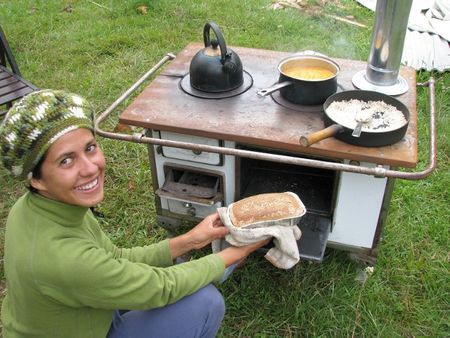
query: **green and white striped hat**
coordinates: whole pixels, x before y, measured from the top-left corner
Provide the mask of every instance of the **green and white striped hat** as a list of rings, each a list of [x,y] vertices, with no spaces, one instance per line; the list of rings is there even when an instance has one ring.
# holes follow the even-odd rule
[[[60,90],[41,90],[29,94],[13,105],[0,125],[0,157],[5,167],[16,177],[20,179],[31,178],[31,172],[52,144],[62,136],[71,131],[80,128],[86,128],[94,131],[93,121],[94,115],[93,110],[88,102],[80,96]]]

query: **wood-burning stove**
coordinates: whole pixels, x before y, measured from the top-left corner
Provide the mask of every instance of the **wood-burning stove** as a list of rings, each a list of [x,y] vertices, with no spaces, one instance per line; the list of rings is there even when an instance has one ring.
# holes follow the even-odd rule
[[[201,48],[202,44],[189,44],[142,92],[120,115],[120,122],[144,128],[142,135],[120,135],[102,131],[97,125],[142,83],[161,63],[143,77],[108,109],[96,122],[99,134],[103,136],[148,144],[150,162],[157,207],[158,224],[168,229],[176,228],[184,219],[196,221],[213,212],[219,206],[228,205],[238,199],[258,193],[277,191],[294,191],[300,196],[308,211],[299,224],[304,233],[298,245],[302,257],[318,261],[322,260],[325,245],[374,256],[389,205],[395,177],[418,179],[427,175],[435,168],[435,133],[432,129],[430,167],[420,173],[407,173],[396,171],[397,167],[413,168],[417,165],[416,87],[414,70],[409,68],[399,69],[403,76],[409,83],[410,91],[398,97],[408,108],[411,115],[407,133],[401,141],[389,146],[368,148],[350,145],[333,138],[327,139],[309,147],[300,146],[299,136],[323,129],[322,106],[293,107],[280,101],[276,96],[261,98],[255,92],[278,81],[277,64],[287,53],[255,49],[234,47],[241,57],[245,71],[251,75],[253,81],[251,87],[237,95],[224,98],[205,98],[191,95],[180,87],[188,71],[191,58]],[[338,80],[340,90],[353,89],[352,76],[365,66],[364,62],[336,59],[341,68]],[[432,104],[431,120],[434,121],[434,108]]]

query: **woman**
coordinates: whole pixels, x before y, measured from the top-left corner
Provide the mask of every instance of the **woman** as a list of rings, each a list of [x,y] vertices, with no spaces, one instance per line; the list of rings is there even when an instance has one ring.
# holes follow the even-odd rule
[[[16,178],[29,180],[30,191],[24,194],[11,209],[6,226],[4,263],[7,286],[7,293],[2,305],[3,337],[159,337],[215,337],[224,313],[223,298],[211,283],[220,279],[226,268],[244,258],[268,241],[238,248],[234,247],[188,262],[174,265],[173,260],[191,250],[204,247],[227,233],[217,214],[210,215],[186,234],[151,245],[126,249],[118,249],[103,232],[90,209],[102,201],[105,169],[105,158],[93,134],[93,113],[88,103],[81,97],[61,91],[45,90],[29,94],[11,108],[0,127],[0,153],[3,164]]]

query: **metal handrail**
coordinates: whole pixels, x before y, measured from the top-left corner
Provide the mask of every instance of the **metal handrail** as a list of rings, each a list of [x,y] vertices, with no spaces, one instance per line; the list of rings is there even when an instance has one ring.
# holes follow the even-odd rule
[[[349,172],[368,175],[384,178],[385,177],[406,179],[409,180],[417,180],[422,179],[430,175],[436,167],[437,161],[435,95],[435,80],[431,76],[428,82],[417,84],[429,87],[430,115],[430,131],[429,158],[427,167],[421,171],[406,172],[387,169],[381,165],[371,168],[363,167],[349,164],[335,163],[312,159],[300,158],[291,156],[239,149],[198,144],[194,143],[175,141],[149,137],[142,134],[135,134],[131,135],[105,131],[100,128],[100,124],[127,98],[147,79],[151,76],[168,61],[175,58],[174,54],[168,53],[153,67],[138,80],[95,120],[95,130],[98,135],[108,138],[136,143],[150,144],[201,151],[248,158],[316,168]]]

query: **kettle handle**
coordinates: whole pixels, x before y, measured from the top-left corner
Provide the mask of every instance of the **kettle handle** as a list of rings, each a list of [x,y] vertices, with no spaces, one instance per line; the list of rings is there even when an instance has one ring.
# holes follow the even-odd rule
[[[225,40],[219,27],[216,23],[212,22],[210,22],[205,24],[203,33],[204,39],[204,43],[205,47],[207,47],[211,46],[210,34],[210,30],[211,28],[214,32],[217,38],[220,47],[221,55],[221,63],[224,64],[226,60],[227,59],[225,59],[228,53],[226,45]]]

